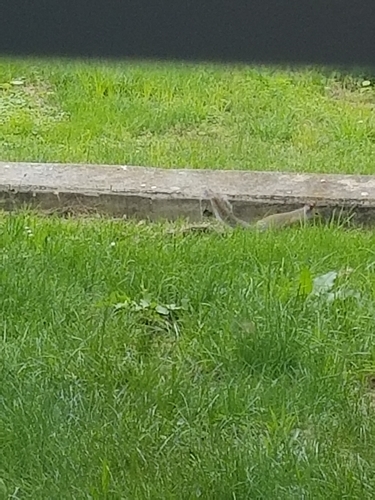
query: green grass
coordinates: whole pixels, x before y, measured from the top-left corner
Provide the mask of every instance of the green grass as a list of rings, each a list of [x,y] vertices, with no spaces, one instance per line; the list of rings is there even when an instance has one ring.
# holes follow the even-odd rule
[[[323,226],[260,235],[239,230],[227,235],[167,236],[166,225],[138,225],[132,222],[44,219],[27,213],[0,216],[0,499],[212,499],[374,499],[375,493],[373,466],[375,455],[375,393],[367,377],[375,375],[374,321],[375,313],[375,235],[370,232]],[[364,77],[346,77],[317,69],[296,70],[206,65],[67,62],[0,59],[0,160],[43,162],[47,161],[145,165],[165,167],[373,173],[375,93],[372,85],[362,86]],[[344,290],[357,294],[333,301],[307,295],[313,277],[349,267],[354,271],[337,279]]]
[[[373,159],[375,152],[375,94],[372,85],[362,86],[363,78],[343,77],[328,70],[302,68],[293,70],[242,66],[196,65],[164,63],[122,63],[51,61],[0,59],[0,158],[5,161],[78,162],[143,165],[161,167],[294,171],[307,172],[374,173]]]
[[[166,236],[164,225],[140,225],[101,220],[70,221],[38,218],[27,214],[2,216],[0,238],[0,329],[0,433],[1,447],[0,474],[11,498],[52,499],[302,499],[374,499],[375,425],[373,399],[364,377],[375,372],[374,323],[374,258],[375,238],[374,233],[315,227],[262,235],[240,231],[225,235]],[[300,289],[309,271],[313,277],[349,266],[354,270],[341,284],[359,293],[359,297],[328,302],[323,298],[306,298]],[[182,308],[171,311],[170,303]]]

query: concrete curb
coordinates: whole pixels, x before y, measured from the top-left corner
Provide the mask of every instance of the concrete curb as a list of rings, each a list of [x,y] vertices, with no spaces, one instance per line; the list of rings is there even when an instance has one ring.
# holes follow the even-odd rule
[[[375,222],[375,176],[304,174],[238,171],[165,169],[129,166],[23,163],[0,162],[0,208],[9,211],[27,205],[43,211],[71,211],[75,213],[94,212],[114,217],[128,217],[156,219],[163,218],[174,220],[180,217],[187,217],[193,221],[199,221],[210,207],[204,195],[207,186],[216,192],[224,194],[233,202],[236,214],[247,220],[255,219],[265,214],[299,207],[308,201],[315,201],[323,215],[331,213],[334,208],[345,212],[354,210],[356,222]]]

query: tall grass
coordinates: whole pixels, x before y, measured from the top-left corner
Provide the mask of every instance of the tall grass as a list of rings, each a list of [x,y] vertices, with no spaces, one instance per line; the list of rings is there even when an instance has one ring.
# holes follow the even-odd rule
[[[101,220],[97,221],[47,220],[26,214],[2,216],[0,236],[0,327],[1,447],[0,476],[10,498],[226,499],[375,498],[373,467],[375,444],[373,395],[367,377],[374,373],[374,237],[373,233],[314,227],[261,235],[238,230],[228,235],[168,236],[165,225],[140,225]],[[354,271],[340,278],[340,285],[358,295],[330,302],[324,297],[307,296],[300,287],[307,270],[313,277],[350,267]]]

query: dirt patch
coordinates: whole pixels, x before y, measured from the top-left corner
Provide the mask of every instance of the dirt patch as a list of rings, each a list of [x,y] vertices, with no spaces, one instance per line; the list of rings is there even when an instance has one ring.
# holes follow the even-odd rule
[[[375,92],[373,87],[347,87],[339,82],[335,82],[334,84],[326,88],[327,94],[332,99],[345,101],[354,105],[363,107],[367,107],[371,109],[375,107]]]

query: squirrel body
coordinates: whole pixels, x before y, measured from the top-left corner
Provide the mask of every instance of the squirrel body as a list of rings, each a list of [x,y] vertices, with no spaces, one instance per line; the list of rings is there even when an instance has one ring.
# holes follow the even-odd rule
[[[265,231],[271,229],[279,229],[299,223],[303,223],[313,218],[315,214],[314,209],[316,204],[306,204],[302,207],[292,211],[274,214],[265,217],[253,224],[244,221],[234,215],[232,205],[224,198],[210,192],[208,194],[215,217],[222,223],[233,228],[237,227],[250,228],[256,229],[260,231]]]

